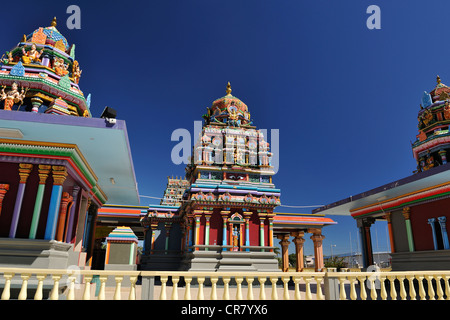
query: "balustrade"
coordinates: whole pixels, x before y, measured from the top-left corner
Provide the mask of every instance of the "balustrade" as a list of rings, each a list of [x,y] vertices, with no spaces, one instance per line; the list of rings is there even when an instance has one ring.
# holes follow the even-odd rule
[[[181,298],[185,300],[252,300],[256,298],[262,300],[269,298],[273,300],[281,299],[286,300],[326,300],[330,299],[351,300],[450,300],[450,271],[373,272],[259,272],[255,273],[245,272],[192,272],[160,271],[136,271],[69,270],[0,268],[0,287],[2,300],[16,299],[20,300],[31,299],[40,300],[44,299],[57,300],[61,299],[72,300],[121,300],[126,292],[129,300],[152,298],[177,300]],[[108,277],[115,279],[115,286],[107,286]],[[94,277],[98,278],[99,282],[93,283]],[[146,278],[152,278],[152,281],[142,281]],[[93,296],[93,289],[97,289],[97,294]],[[34,290],[34,296],[26,295]],[[143,280],[137,285],[138,277]],[[322,286],[328,286],[324,293]],[[144,295],[144,290],[152,293]],[[337,285],[329,286],[332,281]],[[330,294],[330,287],[335,293]]]

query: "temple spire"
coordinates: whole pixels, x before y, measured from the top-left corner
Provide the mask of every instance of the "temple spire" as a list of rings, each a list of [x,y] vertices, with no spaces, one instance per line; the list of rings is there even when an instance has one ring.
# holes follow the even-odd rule
[[[228,96],[229,93],[230,95],[232,91],[230,82],[228,82],[226,92]]]
[[[437,84],[440,84],[441,82],[440,76],[438,74],[436,80],[437,78]]]
[[[51,23],[52,28],[53,27],[56,27],[57,23],[57,21],[56,17],[54,17]]]

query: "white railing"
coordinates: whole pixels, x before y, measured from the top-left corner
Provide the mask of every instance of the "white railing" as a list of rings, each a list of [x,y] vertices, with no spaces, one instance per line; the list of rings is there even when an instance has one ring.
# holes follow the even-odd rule
[[[0,287],[2,300],[16,299],[20,300],[31,299],[40,300],[44,299],[57,300],[90,300],[94,299],[105,300],[139,299],[144,300],[158,299],[163,300],[255,300],[339,300],[450,300],[450,271],[377,272],[259,272],[255,273],[243,272],[203,272],[123,271],[30,269],[8,268],[0,268]]]

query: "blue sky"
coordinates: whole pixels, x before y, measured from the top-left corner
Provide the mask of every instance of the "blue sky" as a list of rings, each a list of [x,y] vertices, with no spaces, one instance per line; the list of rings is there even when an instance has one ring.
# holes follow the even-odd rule
[[[448,25],[447,13],[450,9],[449,1],[384,1],[348,0],[335,1],[239,0],[220,1],[202,0],[176,1],[32,1],[24,0],[11,5],[11,14],[3,15],[0,24],[2,32],[0,50],[7,51],[19,41],[24,33],[28,34],[40,26],[48,26],[55,15],[58,19],[58,30],[76,45],[76,56],[83,71],[80,86],[85,94],[92,93],[91,112],[98,118],[106,105],[116,109],[118,118],[126,120],[140,195],[162,196],[168,175],[180,176],[184,174],[184,165],[174,165],[169,155],[176,142],[171,141],[171,133],[178,128],[185,128],[193,133],[194,125],[215,99],[224,96],[227,82],[231,82],[233,93],[248,105],[256,126],[266,129],[280,129],[280,166],[273,182],[282,190],[282,204],[295,206],[327,204],[410,175],[415,168],[410,145],[417,133],[417,114],[422,93],[434,89],[438,73],[444,83],[450,83],[450,70],[448,66],[449,42],[445,40]],[[329,255],[332,244],[334,253],[349,252],[351,236],[354,251],[357,234],[356,223],[352,218],[333,216],[339,225],[325,228],[324,253]],[[366,26],[367,6],[377,4],[381,10],[381,30],[369,30]],[[81,8],[81,30],[68,30],[66,8],[73,3]],[[387,250],[386,224],[378,221],[373,229],[374,249]],[[293,209],[282,207],[278,211],[311,213],[311,209]],[[312,241],[307,241],[306,254],[312,253]],[[143,197],[142,204],[153,203]]]

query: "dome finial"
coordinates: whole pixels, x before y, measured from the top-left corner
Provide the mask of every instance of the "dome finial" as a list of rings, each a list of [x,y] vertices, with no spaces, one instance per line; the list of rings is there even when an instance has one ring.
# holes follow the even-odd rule
[[[56,27],[57,23],[57,21],[56,17],[54,17],[51,23],[52,28],[53,27]]]
[[[438,74],[436,80],[437,78],[437,84],[440,84],[441,82],[440,76]]]
[[[226,92],[227,94],[231,94],[231,90],[232,91],[230,82],[228,82]]]

